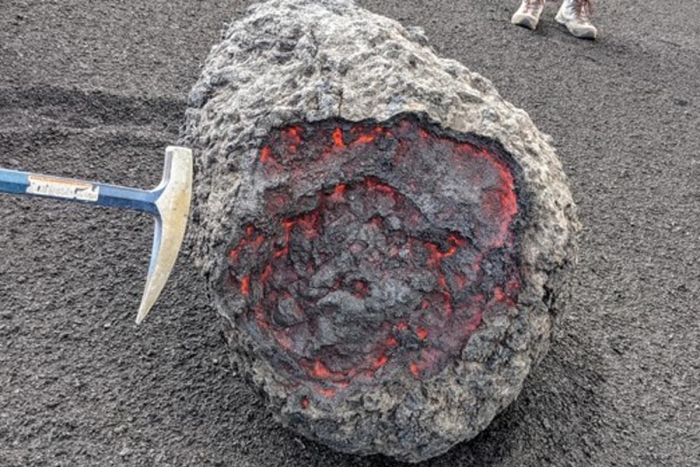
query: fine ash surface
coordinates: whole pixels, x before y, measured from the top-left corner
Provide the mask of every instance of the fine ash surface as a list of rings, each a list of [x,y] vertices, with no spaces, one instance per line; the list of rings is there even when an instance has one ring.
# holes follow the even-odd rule
[[[539,132],[525,112],[504,101],[488,80],[452,60],[438,59],[419,29],[405,29],[399,23],[357,7],[350,1],[277,0],[251,7],[246,17],[230,26],[221,43],[213,48],[198,82],[190,94],[186,137],[197,153],[197,175],[192,228],[198,267],[203,271],[224,322],[234,361],[266,398],[271,412],[285,425],[342,451],[364,454],[380,453],[414,463],[443,453],[457,443],[475,437],[504,408],[516,398],[530,369],[546,353],[552,326],[567,300],[566,269],[575,262],[578,219],[564,173],[547,136]],[[305,404],[299,394],[309,394],[311,384],[292,385],[247,326],[240,326],[242,309],[223,284],[230,271],[228,251],[241,240],[240,232],[263,210],[266,188],[259,181],[261,151],[269,135],[290,125],[338,119],[349,122],[387,121],[400,114],[413,115],[454,134],[473,135],[495,142],[515,162],[520,202],[526,201],[527,216],[518,228],[517,254],[521,283],[516,306],[504,313],[485,311],[480,326],[473,332],[461,351],[454,354],[438,373],[422,379],[403,371],[380,384],[335,394],[329,404],[316,398]]]

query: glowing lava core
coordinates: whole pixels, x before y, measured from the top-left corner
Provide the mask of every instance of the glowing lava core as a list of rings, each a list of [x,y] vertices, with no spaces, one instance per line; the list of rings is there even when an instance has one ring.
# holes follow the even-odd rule
[[[256,180],[263,187],[264,212],[244,223],[228,250],[229,273],[224,285],[232,300],[240,304],[239,324],[246,329],[276,370],[287,378],[293,387],[309,387],[320,397],[331,398],[342,392],[382,383],[398,376],[425,378],[437,374],[462,348],[482,323],[484,313],[506,313],[517,304],[520,281],[516,252],[518,220],[523,203],[518,199],[514,166],[504,151],[474,136],[451,134],[406,115],[387,123],[328,121],[289,127],[273,133],[258,154]],[[308,398],[301,399],[303,409],[309,406]]]

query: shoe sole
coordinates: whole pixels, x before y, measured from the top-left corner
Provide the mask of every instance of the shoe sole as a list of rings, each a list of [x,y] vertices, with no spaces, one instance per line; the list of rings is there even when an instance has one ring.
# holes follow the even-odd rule
[[[532,16],[524,15],[519,15],[515,14],[511,21],[513,24],[533,30],[535,30],[539,21]]]
[[[578,28],[572,27],[560,14],[556,14],[555,21],[560,24],[566,27],[569,32],[575,37],[585,39],[595,40],[597,35],[597,29],[594,27],[582,28]]]

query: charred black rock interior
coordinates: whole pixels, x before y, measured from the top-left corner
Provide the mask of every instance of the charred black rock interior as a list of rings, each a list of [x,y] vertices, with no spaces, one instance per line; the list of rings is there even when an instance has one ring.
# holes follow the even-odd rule
[[[266,401],[278,421],[304,435],[346,452],[387,455],[413,463],[441,454],[457,443],[474,437],[517,396],[530,369],[546,352],[552,328],[567,300],[567,270],[575,262],[578,221],[565,176],[548,139],[534,127],[527,114],[504,101],[488,81],[455,62],[436,57],[420,32],[363,10],[348,0],[274,0],[250,8],[246,17],[230,26],[221,43],[213,48],[200,79],[190,94],[186,140],[199,153],[192,230],[197,260],[223,322],[233,361]]]

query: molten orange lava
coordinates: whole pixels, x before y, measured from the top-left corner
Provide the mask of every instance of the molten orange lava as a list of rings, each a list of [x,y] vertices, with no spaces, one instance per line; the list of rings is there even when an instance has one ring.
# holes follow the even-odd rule
[[[231,275],[229,284],[249,306],[242,318],[266,341],[263,345],[283,354],[280,368],[291,380],[328,399],[354,384],[366,384],[367,380],[387,378],[397,370],[423,379],[435,375],[453,355],[458,355],[472,334],[482,325],[483,312],[491,307],[516,307],[521,284],[517,273],[508,262],[501,276],[490,278],[489,256],[503,254],[508,261],[514,244],[513,222],[519,210],[515,175],[506,159],[477,142],[451,138],[408,118],[392,124],[363,123],[320,126],[311,129],[303,124],[282,129],[261,148],[258,168],[260,175],[283,187],[263,192],[267,222],[246,224],[228,252]],[[423,160],[447,154],[442,162],[459,177],[459,183],[474,185],[476,221],[472,231],[435,226],[436,222],[417,207],[416,201],[428,187],[421,174]],[[420,277],[421,296],[401,295],[409,308],[382,318],[353,335],[360,343],[335,342],[327,323],[355,323],[357,316],[336,317],[342,304],[322,309],[318,299],[342,292],[343,301],[358,304],[350,310],[362,310],[381,295],[384,283],[393,280],[405,288]],[[377,272],[371,279],[356,272],[345,275],[342,267],[327,280],[321,270],[342,253],[350,264],[360,264]],[[390,151],[384,159],[391,175],[405,169],[405,184],[393,183],[368,163],[383,151]],[[434,219],[453,219],[465,208],[460,204],[435,203]],[[313,194],[308,173],[324,173],[320,169],[336,170]],[[304,207],[294,211],[298,198],[295,193],[305,193]],[[311,406],[308,396],[297,399],[304,410]],[[347,234],[338,227],[352,222],[352,234]],[[381,238],[375,244],[361,236]],[[367,214],[356,214],[361,205]]]

